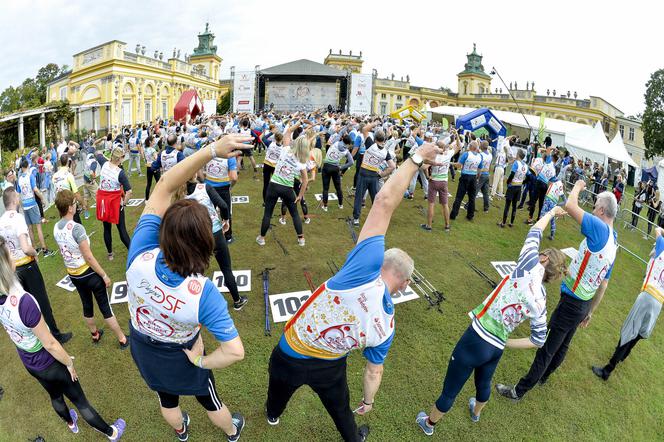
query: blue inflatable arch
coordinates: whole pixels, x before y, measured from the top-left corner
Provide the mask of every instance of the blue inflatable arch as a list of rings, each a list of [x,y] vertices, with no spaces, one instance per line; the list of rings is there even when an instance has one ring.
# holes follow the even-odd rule
[[[481,128],[486,128],[492,139],[496,139],[501,136],[505,137],[507,132],[506,128],[500,120],[487,108],[481,108],[464,115],[457,118],[456,123],[456,128],[471,131],[475,131]],[[495,148],[497,144],[497,141],[491,144]]]

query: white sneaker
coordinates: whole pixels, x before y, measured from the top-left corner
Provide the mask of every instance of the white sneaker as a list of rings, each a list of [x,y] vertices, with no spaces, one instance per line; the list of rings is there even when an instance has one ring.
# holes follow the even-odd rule
[[[306,217],[304,221],[305,224],[310,224],[311,222],[311,218],[307,217]]]
[[[257,244],[261,246],[264,246],[265,244],[266,243],[264,238],[259,235],[256,239]]]
[[[353,221],[353,225],[355,226],[359,226],[360,224],[360,223],[359,219],[354,219]]]
[[[343,205],[339,205],[339,208],[340,210],[343,209]]]
[[[328,207],[326,206],[322,206],[322,210],[326,212],[328,212]]]
[[[299,237],[298,240],[298,245],[303,247],[304,245],[305,247],[305,238],[303,237]]]
[[[282,217],[279,218],[279,223],[283,225],[286,225],[286,219]]]

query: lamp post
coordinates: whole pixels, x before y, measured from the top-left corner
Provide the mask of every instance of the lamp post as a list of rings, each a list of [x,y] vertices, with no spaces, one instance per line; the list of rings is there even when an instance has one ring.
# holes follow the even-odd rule
[[[495,67],[492,67],[492,71],[489,73],[492,75],[497,75],[500,80],[502,83],[506,88],[510,96],[514,102],[517,108],[524,119],[524,120],[531,131],[532,133],[532,128],[528,122],[519,105],[512,93],[505,83],[501,75],[500,75]],[[516,89],[516,84],[515,87]]]

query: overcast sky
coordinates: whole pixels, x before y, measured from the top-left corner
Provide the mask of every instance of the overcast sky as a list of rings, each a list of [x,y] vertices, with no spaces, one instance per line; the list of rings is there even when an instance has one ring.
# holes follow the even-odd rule
[[[494,65],[506,82],[517,81],[521,89],[527,81],[534,81],[538,94],[546,94],[546,88],[559,92],[577,91],[581,97],[601,96],[628,115],[642,112],[645,84],[652,72],[664,66],[660,17],[664,8],[659,2],[632,1],[619,3],[619,7],[605,1],[491,2],[480,0],[456,3],[440,1],[400,2],[325,1],[321,2],[283,0],[278,2],[243,0],[190,1],[186,2],[152,1],[0,0],[0,25],[5,39],[0,74],[0,90],[34,76],[40,67],[50,62],[72,65],[72,54],[113,39],[124,41],[131,52],[139,42],[146,47],[146,55],[159,48],[169,58],[174,47],[180,48],[183,56],[197,45],[197,35],[209,20],[223,64],[222,76],[227,77],[229,66],[252,69],[256,64],[267,67],[303,58],[322,62],[330,49],[363,54],[365,74],[376,68],[381,78],[393,73],[397,79],[408,74],[413,85],[437,88],[443,85],[457,91],[457,73],[461,71],[474,41],[484,58],[483,64],[488,73]],[[496,78],[491,88],[503,87]]]

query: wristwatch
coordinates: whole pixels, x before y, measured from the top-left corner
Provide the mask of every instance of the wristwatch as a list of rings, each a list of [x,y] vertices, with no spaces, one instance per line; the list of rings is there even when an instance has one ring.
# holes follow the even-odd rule
[[[417,167],[420,168],[422,165],[424,160],[418,152],[416,152],[410,156],[410,158]]]

